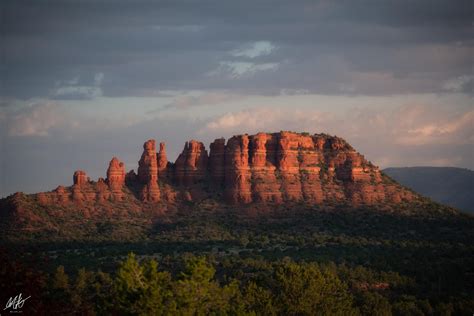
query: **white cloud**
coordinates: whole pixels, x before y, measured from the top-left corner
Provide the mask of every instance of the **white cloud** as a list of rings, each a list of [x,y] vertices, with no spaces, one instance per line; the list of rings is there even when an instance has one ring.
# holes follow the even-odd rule
[[[187,32],[197,32],[202,31],[205,27],[202,25],[195,25],[189,24],[191,25],[178,25],[172,26],[160,25],[156,25],[152,26],[152,29],[158,31],[168,31]]]
[[[101,73],[96,73],[94,76],[94,82],[95,86],[101,86],[102,82],[104,78],[104,73],[100,72]]]
[[[56,88],[50,92],[50,96],[52,99],[69,100],[91,100],[102,96],[103,94],[101,87],[104,77],[104,73],[101,72],[94,74],[92,85],[79,85],[80,77],[78,76],[70,80],[56,82]]]
[[[424,111],[420,112],[418,117],[414,121],[408,129],[401,129],[398,131],[398,135],[395,141],[400,144],[405,145],[447,144],[470,144],[474,145],[474,110],[451,117],[445,113],[440,113],[434,117],[429,113],[430,109],[425,107]]]
[[[39,104],[34,104],[15,113],[7,119],[9,125],[8,132],[9,136],[48,136],[50,129],[57,127],[63,126],[65,122],[65,116],[59,109],[58,105],[54,103],[37,103]]]
[[[245,98],[245,96],[241,95],[228,93],[218,92],[209,92],[196,95],[180,95],[175,97],[173,101],[165,106],[165,108],[170,109],[170,108],[183,109],[188,108],[194,106],[199,106],[216,105]]]
[[[233,58],[219,62],[219,64],[217,68],[207,73],[208,76],[221,76],[226,77],[229,79],[236,79],[249,78],[254,76],[258,73],[278,70],[280,66],[280,62],[269,62],[265,63],[261,62],[249,61],[249,59],[255,59],[259,57],[270,55],[277,47],[268,41],[257,41],[242,45],[242,46],[229,52],[229,53]]]
[[[66,80],[65,83],[69,85],[77,85],[79,83],[80,77],[81,76],[77,76],[69,80]],[[61,83],[59,82],[55,83],[58,85]]]
[[[474,76],[472,75],[464,75],[458,77],[447,80],[443,85],[442,88],[447,91],[454,92],[461,92],[471,88],[471,93],[473,92],[472,89],[472,85],[474,81]]]
[[[271,42],[267,41],[259,41],[250,43],[243,46],[230,52],[231,55],[235,57],[245,57],[253,59],[261,56],[265,56],[270,54],[277,48]]]
[[[309,111],[306,110],[274,108],[268,107],[247,109],[232,113],[232,112],[222,115],[207,123],[201,133],[207,132],[232,133],[255,133],[263,131],[273,132],[283,130],[290,130],[315,132],[326,122],[332,121],[331,114],[315,110]]]
[[[102,96],[102,92],[101,88],[92,86],[68,86],[64,87],[60,87],[51,92],[51,98],[56,99],[71,99],[88,100],[96,98]]]
[[[237,79],[246,78],[254,76],[257,72],[272,71],[276,71],[279,67],[279,63],[261,63],[261,64],[250,62],[240,62],[228,61],[220,62],[219,67],[213,71],[208,74],[214,76],[219,75],[223,75],[231,79]]]
[[[285,88],[280,90],[280,95],[285,96],[303,95],[307,95],[311,93],[310,92],[308,89],[299,89]]]

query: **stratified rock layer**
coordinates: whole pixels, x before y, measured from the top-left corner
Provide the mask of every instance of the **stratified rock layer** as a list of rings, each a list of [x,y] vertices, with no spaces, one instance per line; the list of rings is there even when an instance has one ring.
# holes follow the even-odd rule
[[[144,151],[143,152],[140,161],[139,159],[138,176],[138,180],[144,185],[141,191],[140,197],[144,201],[148,201],[155,202],[160,200],[160,190],[158,184],[158,166],[156,150],[155,140],[148,140],[143,146]]]
[[[164,178],[168,176],[168,162],[167,158],[166,147],[164,142],[160,142],[160,149],[157,155],[157,162],[158,172],[159,178]]]
[[[217,188],[222,188],[224,184],[225,174],[225,155],[226,147],[224,138],[220,138],[215,140],[210,146],[209,165],[209,170],[211,181]]]
[[[88,181],[87,175],[85,171],[79,170],[77,172],[76,170],[73,176],[73,184],[79,186],[84,186]]]
[[[110,189],[115,200],[122,200],[124,196],[123,191],[123,187],[125,184],[125,166],[123,162],[120,162],[118,158],[113,157],[109,164],[107,172],[107,182]]]
[[[249,167],[249,139],[248,135],[243,135],[239,136],[235,136],[228,140],[225,150],[225,177],[224,179],[225,195],[226,200],[235,203],[248,203],[252,202],[251,179],[251,173]],[[214,166],[210,166],[211,171]]]
[[[209,167],[210,178],[217,184],[223,183],[226,201],[232,203],[268,202],[279,203],[304,201],[310,203],[364,203],[371,204],[385,202],[398,202],[412,199],[413,195],[408,191],[395,184],[384,183],[384,179],[379,170],[358,153],[343,139],[322,134],[311,135],[288,132],[269,134],[261,133],[252,136],[244,135],[231,137],[225,146],[220,138],[211,144],[211,155]]]
[[[174,165],[175,169],[174,179],[176,184],[179,185],[190,186],[196,184],[201,181],[206,177],[207,173],[208,154],[203,143],[193,140],[185,143],[183,151],[178,157]]]
[[[211,143],[209,156],[203,143],[193,140],[186,143],[182,152],[174,164],[167,161],[166,148],[164,143],[160,143],[160,149],[157,154],[155,140],[149,140],[144,144],[137,175],[133,170],[126,174],[124,164],[114,157],[110,162],[106,180],[100,179],[96,182],[90,181],[84,171],[75,171],[72,187],[61,186],[51,192],[36,194],[37,200],[42,205],[55,204],[118,201],[130,198],[136,198],[148,202],[179,203],[184,201],[195,202],[208,198],[225,201],[234,204],[263,203],[285,203],[302,202],[312,204],[355,204],[398,203],[415,199],[415,195],[380,173],[379,169],[368,161],[341,138],[324,134],[311,135],[306,133],[281,132],[279,133],[259,133],[255,135],[239,135],[231,137],[227,142],[222,138],[218,139]]]

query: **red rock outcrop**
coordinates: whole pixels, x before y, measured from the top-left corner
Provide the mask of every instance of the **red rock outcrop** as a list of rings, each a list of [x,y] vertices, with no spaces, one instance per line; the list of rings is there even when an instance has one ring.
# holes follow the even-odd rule
[[[155,202],[160,200],[160,191],[158,183],[158,167],[156,149],[155,140],[149,140],[143,144],[144,151],[139,162],[138,173],[138,180],[144,185],[141,191],[141,200]]]
[[[196,184],[203,180],[207,175],[208,154],[203,143],[193,140],[185,143],[183,151],[178,157],[174,165],[174,179],[177,185],[191,186]]]
[[[250,146],[249,150],[251,179],[251,189],[253,202],[273,202],[278,203],[282,202],[282,194],[280,185],[276,175],[276,167],[273,162],[275,161],[275,151],[267,150],[267,146],[270,148],[274,148],[275,144],[270,136],[264,133],[260,133],[250,137]]]
[[[252,202],[251,179],[251,173],[248,162],[249,158],[249,139],[248,135],[243,135],[239,136],[235,136],[228,140],[226,147],[225,158],[225,194],[227,201],[234,203],[248,203]]]
[[[134,170],[130,170],[125,176],[125,183],[130,185],[138,181],[138,177]]]
[[[218,188],[222,188],[224,184],[225,174],[225,153],[226,147],[224,138],[220,138],[211,143],[210,147],[209,164],[209,169],[211,181],[212,185],[213,184]]]
[[[158,171],[159,178],[164,178],[168,176],[168,162],[166,150],[166,146],[164,142],[161,142],[159,151],[157,155],[157,159]]]
[[[102,178],[99,178],[97,183],[96,186],[96,201],[102,203],[111,200],[112,193],[111,192],[108,185],[107,184]],[[117,200],[119,199],[114,199]]]
[[[123,191],[123,187],[125,184],[125,166],[123,162],[120,162],[118,158],[113,157],[109,164],[107,172],[107,182],[113,197],[117,200],[122,200],[124,196]]]
[[[88,181],[87,175],[85,171],[79,170],[78,170],[74,172],[73,179],[73,184],[79,186],[79,187],[85,185]]]
[[[174,164],[168,162],[164,143],[160,143],[160,150],[157,154],[155,140],[149,140],[143,145],[144,150],[139,162],[137,175],[133,170],[125,174],[125,165],[114,157],[108,167],[106,180],[100,179],[96,182],[90,181],[84,171],[75,171],[73,179],[73,186],[67,188],[61,186],[51,192],[37,194],[36,199],[42,205],[76,203],[105,203],[128,200],[137,197],[143,201],[152,202],[178,203],[185,201],[196,202],[207,198],[222,199],[232,204],[263,203],[284,203],[301,202],[313,204],[329,204],[348,203],[357,204],[398,203],[412,200],[417,197],[411,192],[382,175],[379,169],[368,161],[341,138],[324,134],[310,135],[306,133],[282,132],[273,134],[240,135],[234,136],[226,142],[222,137],[211,143],[209,156],[203,144],[194,140],[188,141]]]
[[[55,202],[59,204],[64,204],[69,202],[71,198],[71,194],[66,188],[62,186],[59,186],[53,191],[54,193],[53,197]]]
[[[91,201],[95,201],[96,195],[94,189],[90,180],[87,176],[86,172],[79,170],[74,173],[73,178],[73,185],[71,188],[72,193],[71,195],[72,201],[80,203]]]
[[[385,202],[395,202],[412,198],[408,190],[400,190],[404,193],[393,193],[389,185],[384,184],[379,169],[366,160],[341,138],[320,134],[312,135],[287,132],[270,134],[260,133],[252,136],[244,135],[231,137],[225,146],[222,138],[211,144],[211,154],[209,166],[211,178],[216,184],[223,183],[226,200],[232,203],[268,202],[281,203],[287,201],[305,201],[309,203],[342,203],[346,202],[371,204]]]

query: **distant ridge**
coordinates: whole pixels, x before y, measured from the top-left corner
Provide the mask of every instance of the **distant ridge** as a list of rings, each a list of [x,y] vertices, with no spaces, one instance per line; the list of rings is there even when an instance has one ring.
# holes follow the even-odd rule
[[[445,204],[474,214],[474,171],[468,169],[452,167],[404,167],[400,168],[387,168],[382,171],[398,182],[431,199],[437,202]]]

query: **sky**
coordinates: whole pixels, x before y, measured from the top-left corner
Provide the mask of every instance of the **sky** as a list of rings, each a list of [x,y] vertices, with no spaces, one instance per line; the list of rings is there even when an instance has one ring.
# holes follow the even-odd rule
[[[0,124],[0,197],[19,191],[30,193],[51,190],[58,185],[71,185],[73,170],[84,169],[93,180],[104,176],[110,159],[115,155],[125,162],[127,170],[136,169],[144,141],[151,139],[166,142],[169,160],[174,161],[188,139],[202,140],[207,148],[213,139],[238,134],[287,130],[315,133],[327,133],[343,137],[380,168],[402,166],[453,166],[474,169],[474,10],[472,1],[438,0],[363,1],[197,0],[144,1],[104,0],[2,0],[1,5]]]

